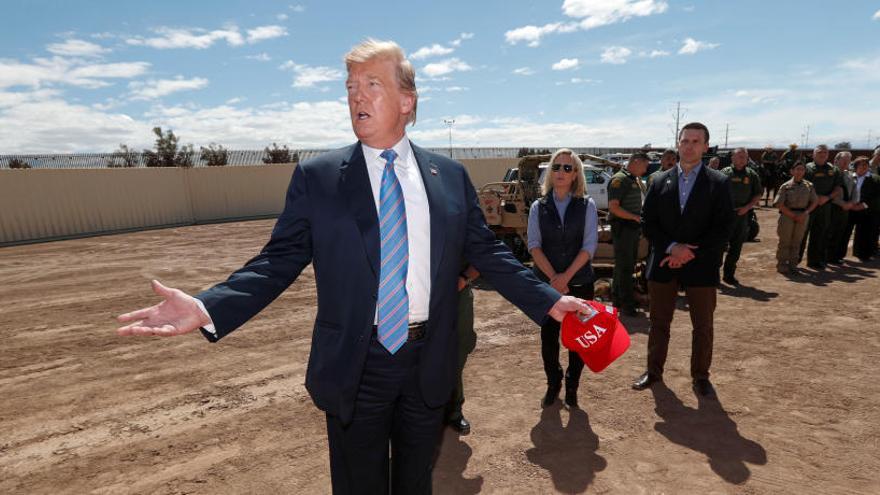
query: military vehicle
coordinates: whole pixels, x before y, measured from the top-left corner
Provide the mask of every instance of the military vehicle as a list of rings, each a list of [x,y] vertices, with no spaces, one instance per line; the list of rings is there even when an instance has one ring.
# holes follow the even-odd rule
[[[551,155],[532,155],[521,158],[515,172],[509,170],[504,181],[485,184],[478,191],[479,201],[488,225],[495,233],[497,237],[506,243],[520,261],[528,261],[530,257],[527,248],[527,229],[529,208],[534,201],[540,197],[542,169],[546,169]],[[592,155],[578,154],[585,165],[585,176],[588,192],[592,189],[601,190],[604,200],[599,209],[599,244],[593,260],[594,268],[611,268],[614,262],[614,255],[607,209],[607,183],[610,179],[610,175],[602,169],[592,165],[618,167],[615,163]],[[643,238],[640,243],[638,256],[640,263],[647,257],[648,247],[647,240]]]

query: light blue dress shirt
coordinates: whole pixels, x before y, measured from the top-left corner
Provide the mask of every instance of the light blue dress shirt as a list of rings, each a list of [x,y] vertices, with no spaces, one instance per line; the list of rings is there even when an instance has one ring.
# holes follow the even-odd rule
[[[589,252],[591,260],[594,256],[598,242],[598,223],[597,208],[594,201],[588,197],[585,218],[585,225],[581,250]],[[528,242],[527,247],[529,251],[536,247],[542,247],[542,240],[539,222],[538,203],[541,200],[536,200],[530,207],[527,230]],[[564,224],[564,218],[566,210],[571,201],[571,194],[568,194],[562,201],[558,200],[555,195],[551,195],[560,217],[560,221]]]

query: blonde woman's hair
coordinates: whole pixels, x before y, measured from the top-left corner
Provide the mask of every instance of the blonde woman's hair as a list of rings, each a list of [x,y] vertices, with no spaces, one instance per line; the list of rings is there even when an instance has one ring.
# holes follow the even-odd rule
[[[411,63],[407,60],[401,47],[392,41],[379,40],[368,38],[352,48],[344,57],[347,71],[350,72],[352,64],[363,63],[375,58],[380,58],[388,60],[395,64],[397,80],[400,90],[411,95],[414,99],[412,110],[408,118],[407,122],[414,125],[416,121],[416,115],[418,96],[415,80],[415,71]]]
[[[561,148],[552,154],[550,160],[542,187],[542,195],[547,196],[553,191],[552,170],[552,166],[555,162],[557,157],[561,155],[568,155],[572,157],[574,169],[575,179],[571,191],[572,196],[578,198],[585,196],[586,190],[584,174],[584,166],[579,156],[570,149],[566,148]]]

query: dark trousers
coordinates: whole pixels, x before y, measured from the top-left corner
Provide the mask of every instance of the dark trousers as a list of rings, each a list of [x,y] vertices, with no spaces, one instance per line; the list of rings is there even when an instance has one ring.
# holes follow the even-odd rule
[[[430,408],[424,403],[419,384],[419,354],[423,341],[407,342],[392,356],[373,335],[357,395],[353,420],[344,426],[338,417],[327,415],[327,425],[333,494],[388,494],[431,494],[431,476],[435,451],[440,437],[444,407]]]
[[[827,261],[833,261],[845,258],[847,253],[849,240],[853,230],[849,227],[849,212],[835,205],[831,207],[830,238],[830,242],[827,254]]]
[[[617,306],[621,308],[633,308],[637,306],[634,294],[634,288],[633,275],[637,256],[640,233],[640,226],[637,222],[621,221],[616,221],[611,224],[612,239],[614,251],[614,264],[612,286],[612,298]]]
[[[749,215],[736,215],[734,223],[734,227],[729,240],[727,253],[723,265],[723,272],[725,276],[734,276],[737,267],[737,263],[741,255],[742,247],[748,235],[749,227],[748,219]]]
[[[854,211],[850,212],[849,223],[849,229],[855,229],[853,245],[853,255],[861,259],[865,259],[871,257],[873,253],[873,248],[877,241],[873,238],[874,224],[874,220],[869,210],[863,210],[859,211]]]
[[[477,336],[474,330],[473,292],[470,287],[466,287],[458,293],[457,321],[458,343],[458,370],[456,386],[446,413],[446,419],[450,421],[462,418],[462,407],[465,400],[463,385],[463,372],[468,356],[475,348]]]
[[[807,250],[807,258],[808,264],[816,264],[825,263],[827,259],[831,235],[831,220],[832,208],[838,208],[830,202],[816,208],[810,216],[810,222],[808,243]]]
[[[686,287],[685,292],[687,297],[691,322],[693,327],[692,338],[691,375],[693,379],[708,379],[712,358],[714,329],[713,320],[716,303],[716,287]],[[650,318],[651,324],[648,342],[648,372],[656,376],[662,376],[667,355],[670,336],[670,327],[676,306],[676,301],[679,285],[677,280],[665,283],[649,281],[650,309]]]
[[[560,333],[560,323],[548,317],[546,322],[541,327],[541,350],[545,372],[549,383],[556,384],[562,382],[563,374],[559,359],[560,345],[559,341]],[[577,353],[569,351],[569,364],[565,373],[566,387],[576,389],[584,366],[583,362]],[[580,286],[569,286],[569,295],[585,299],[593,299],[593,283]]]

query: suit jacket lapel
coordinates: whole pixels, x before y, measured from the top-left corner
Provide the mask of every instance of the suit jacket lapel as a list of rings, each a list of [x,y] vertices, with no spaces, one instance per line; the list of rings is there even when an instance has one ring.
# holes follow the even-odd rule
[[[665,186],[670,192],[669,197],[673,203],[672,208],[675,213],[675,217],[677,221],[681,217],[682,211],[680,207],[680,202],[679,197],[680,193],[679,189],[678,170],[677,166],[672,169],[667,179],[670,182]]]
[[[343,161],[340,167],[340,192],[347,200],[348,208],[360,231],[366,256],[369,260],[372,270],[378,280],[379,273],[380,243],[378,225],[378,218],[367,168],[361,145],[358,143],[352,146],[350,157]]]
[[[429,205],[430,227],[430,236],[431,240],[430,253],[431,264],[430,268],[432,285],[435,281],[443,255],[443,249],[445,244],[446,210],[445,192],[439,170],[431,161],[428,153],[410,142],[412,149],[414,153],[425,188]]]

